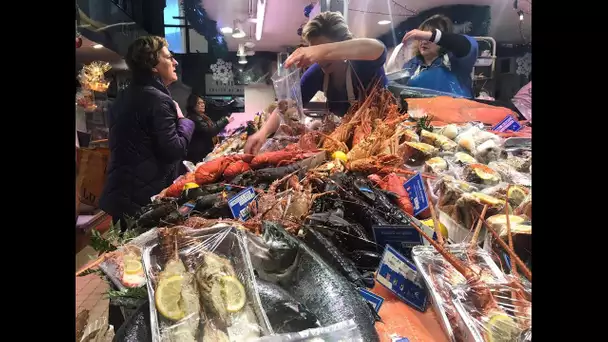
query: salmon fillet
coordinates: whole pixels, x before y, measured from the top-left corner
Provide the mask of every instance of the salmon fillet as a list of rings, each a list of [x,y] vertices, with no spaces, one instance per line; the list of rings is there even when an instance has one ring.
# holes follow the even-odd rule
[[[439,121],[447,123],[454,123],[456,124],[477,121],[490,125],[496,125],[508,115],[518,118],[515,112],[507,108],[489,105],[466,99],[439,96],[432,98],[419,98],[407,99],[409,110],[420,110],[428,115],[432,116],[434,121]]]

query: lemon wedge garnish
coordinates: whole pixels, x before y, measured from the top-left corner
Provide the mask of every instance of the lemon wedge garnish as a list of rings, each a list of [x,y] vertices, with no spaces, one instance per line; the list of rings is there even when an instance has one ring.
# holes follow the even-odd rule
[[[185,315],[184,311],[180,308],[179,303],[181,296],[181,292],[183,280],[183,276],[177,275],[160,281],[155,293],[155,301],[156,307],[159,313],[168,319],[176,321],[182,319]]]
[[[137,274],[141,272],[142,270],[142,265],[140,261],[134,260],[130,259],[132,260],[124,260],[124,273],[132,275]]]
[[[186,190],[194,188],[198,188],[199,186],[198,184],[191,182],[184,184],[183,190]]]
[[[221,278],[221,283],[223,287],[222,292],[224,296],[227,312],[238,312],[245,306],[246,298],[245,290],[243,286],[240,281],[236,278],[232,276],[225,276]]]
[[[515,321],[511,317],[504,313],[500,312],[491,315],[489,321],[486,323],[487,339],[488,342],[507,342],[516,340],[519,333],[520,332]]]
[[[439,226],[440,232],[443,237],[447,239],[448,237],[448,231],[445,225],[443,225],[440,221]],[[434,221],[431,219],[427,219],[429,220],[425,220],[421,221],[423,224],[433,229],[435,228],[434,225]]]
[[[332,154],[332,159],[338,159],[345,163],[348,161],[348,157],[347,156],[344,152],[340,151],[337,151]]]

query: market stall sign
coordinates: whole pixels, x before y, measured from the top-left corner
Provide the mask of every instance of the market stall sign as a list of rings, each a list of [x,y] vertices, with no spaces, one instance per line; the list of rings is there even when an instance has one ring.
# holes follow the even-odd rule
[[[386,225],[384,226],[373,226],[372,229],[375,241],[379,247],[389,245],[389,244],[398,251],[407,257],[411,257],[411,251],[414,246],[421,245],[423,244],[423,238],[413,226],[409,225]]]
[[[234,218],[239,219],[244,221],[248,219],[250,215],[249,204],[256,199],[256,195],[255,191],[253,187],[248,187],[233,197],[227,202]]]
[[[219,81],[214,80],[212,74],[205,74],[205,85],[206,95],[225,95],[244,96],[244,85],[236,85],[233,80],[226,83]]]
[[[376,280],[408,305],[422,312],[426,311],[427,299],[427,293],[422,285],[418,281],[419,277],[418,272],[414,264],[410,262],[402,255],[389,245],[386,245],[376,276]]]
[[[416,216],[428,208],[429,204],[424,184],[424,180],[419,172],[404,183],[404,187],[408,194],[412,203],[414,210],[414,216]]]
[[[361,288],[360,287],[359,292],[366,301],[371,304],[375,311],[378,313],[382,304],[383,304],[384,298],[381,297],[365,289]]]
[[[509,130],[514,132],[519,131],[522,127],[517,120],[510,115],[506,117],[495,126],[491,129],[494,131],[500,132],[504,132]]]

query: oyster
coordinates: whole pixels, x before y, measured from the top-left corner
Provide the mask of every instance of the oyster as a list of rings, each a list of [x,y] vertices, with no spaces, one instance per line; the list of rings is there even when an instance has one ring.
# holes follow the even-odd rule
[[[504,209],[505,201],[479,192],[475,192],[473,193],[464,193],[456,202],[452,217],[455,221],[460,223],[467,228],[471,228],[476,217],[472,215],[472,210],[479,214],[482,210],[484,205],[488,206],[486,214],[490,216],[501,213]]]
[[[434,186],[434,192],[439,194],[438,207],[447,214],[451,214],[452,208],[456,201],[465,193],[479,190],[476,187],[472,186],[468,183],[458,180],[453,177],[449,176],[445,176]]]
[[[439,153],[438,149],[431,145],[425,143],[415,142],[405,142],[405,159],[408,164],[414,166],[422,165],[427,159],[434,157]]]
[[[502,150],[498,144],[494,140],[490,139],[481,144],[477,146],[475,154],[475,158],[479,161],[486,164],[490,162],[498,160],[501,156]]]
[[[499,162],[496,161],[489,163],[489,167],[498,172],[503,180],[507,182],[523,186],[530,187],[531,185],[531,178],[529,175],[519,172],[512,166],[505,162]]]
[[[430,172],[436,174],[437,174],[448,169],[448,165],[446,161],[443,158],[439,157],[435,157],[430,159],[425,162],[425,172]]]
[[[488,166],[480,163],[476,163],[467,165],[464,170],[464,174],[465,180],[471,182],[479,184],[492,185],[496,185],[501,181],[501,177],[499,173]]]
[[[443,135],[438,134],[423,130],[421,133],[421,141],[439,148],[444,151],[454,151],[458,148],[458,144],[450,139]]]
[[[454,159],[457,164],[462,166],[470,164],[478,163],[477,160],[470,155],[466,153],[462,152],[456,152],[454,155]]]

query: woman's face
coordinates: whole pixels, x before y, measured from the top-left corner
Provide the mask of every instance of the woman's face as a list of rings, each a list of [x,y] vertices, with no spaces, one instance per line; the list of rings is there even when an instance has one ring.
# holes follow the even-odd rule
[[[159,55],[159,59],[158,63],[152,70],[159,75],[164,84],[167,86],[174,82],[178,79],[176,72],[176,67],[178,64],[170,52],[167,47],[163,47]]]
[[[196,111],[198,115],[204,114],[205,110],[205,101],[200,98],[198,98],[197,101],[195,108]]]
[[[420,40],[419,42],[418,40],[418,49],[421,56],[425,58],[433,58],[438,56],[439,54],[440,47],[436,44],[432,42],[424,40]],[[433,29],[426,28],[422,30],[424,31],[431,32],[432,30]]]
[[[340,69],[339,67],[344,64],[339,61],[326,61],[318,63],[322,70],[326,74],[330,74]],[[310,46],[314,46],[323,44],[332,43],[332,40],[323,36],[312,38],[309,40]]]

